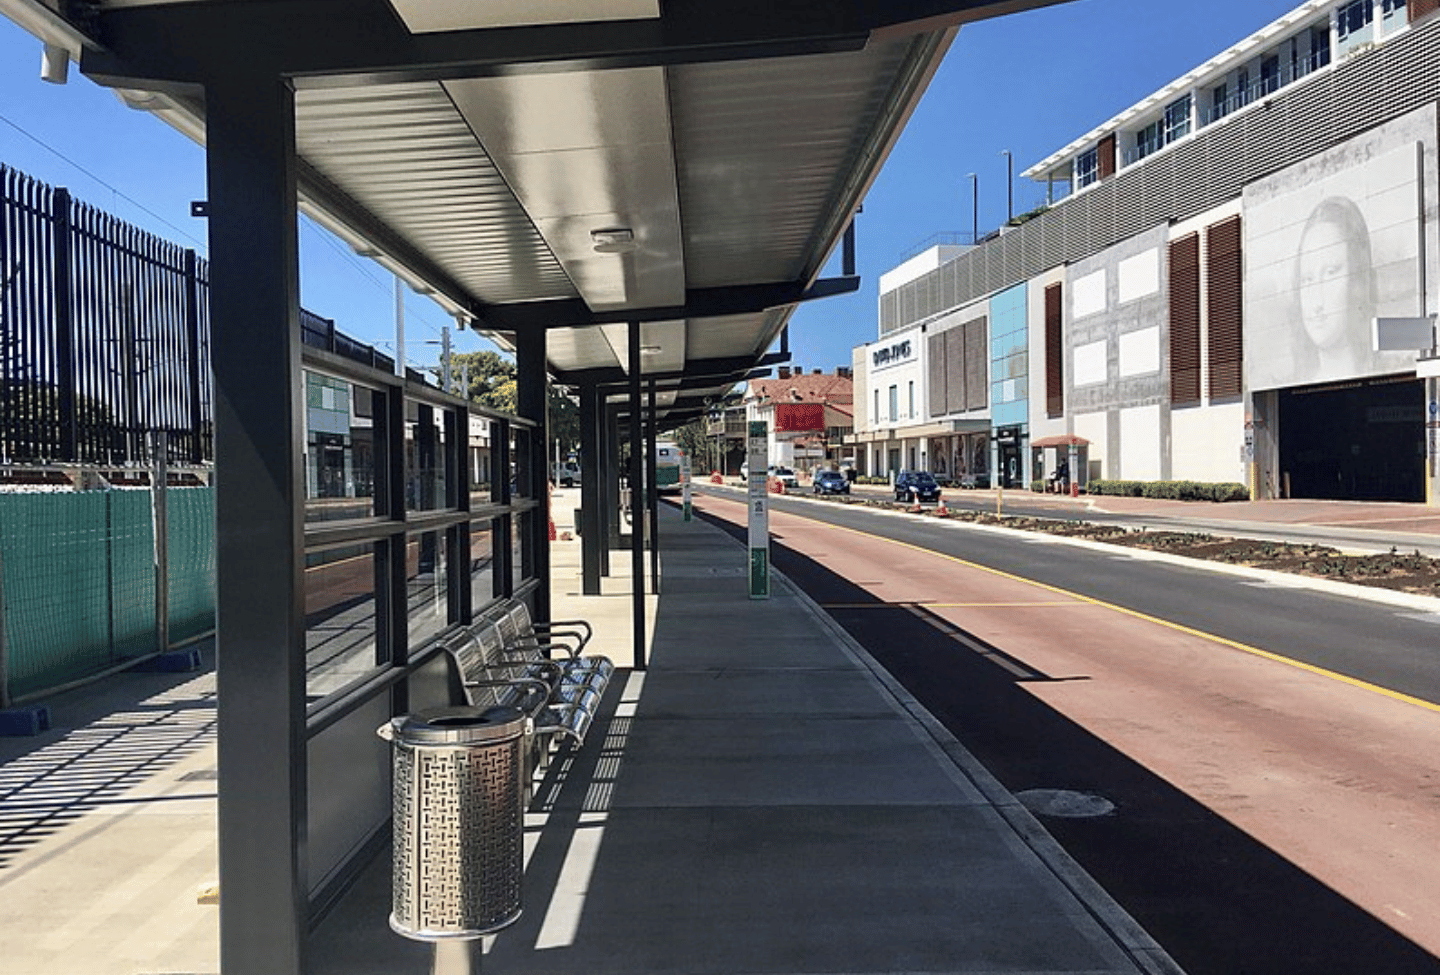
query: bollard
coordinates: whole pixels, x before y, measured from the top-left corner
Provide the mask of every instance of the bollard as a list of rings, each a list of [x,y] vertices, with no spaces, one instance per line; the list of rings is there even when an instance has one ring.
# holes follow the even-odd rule
[[[528,725],[524,712],[514,707],[471,708],[455,706],[392,719],[377,732],[393,744],[393,841],[391,929],[407,938],[434,943],[432,975],[477,975],[480,968],[480,937],[511,925],[520,915],[523,866],[523,745]]]

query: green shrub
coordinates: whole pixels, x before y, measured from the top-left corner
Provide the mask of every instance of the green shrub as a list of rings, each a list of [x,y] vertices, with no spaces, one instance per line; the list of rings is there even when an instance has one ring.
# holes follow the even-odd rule
[[[1191,481],[1135,481],[1112,479],[1093,479],[1086,487],[1089,494],[1189,501],[1210,501],[1221,502],[1249,500],[1249,492],[1247,486],[1236,483],[1214,483]]]

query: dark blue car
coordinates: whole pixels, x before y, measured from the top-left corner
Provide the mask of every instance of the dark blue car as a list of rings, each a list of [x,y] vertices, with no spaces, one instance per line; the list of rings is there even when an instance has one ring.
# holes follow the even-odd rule
[[[840,471],[822,470],[815,474],[813,482],[813,493],[818,494],[850,494],[850,482]]]
[[[902,471],[897,475],[895,483],[895,500],[902,502],[917,500],[923,502],[939,502],[941,490],[939,485],[932,474],[926,471]]]

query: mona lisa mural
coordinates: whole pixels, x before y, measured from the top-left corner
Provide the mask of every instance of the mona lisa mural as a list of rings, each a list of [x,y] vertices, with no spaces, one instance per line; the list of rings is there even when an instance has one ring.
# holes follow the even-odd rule
[[[1373,352],[1371,336],[1373,318],[1421,314],[1423,255],[1436,245],[1422,246],[1422,232],[1434,235],[1435,219],[1425,220],[1426,200],[1433,210],[1434,190],[1427,187],[1426,170],[1434,170],[1434,110],[1424,110],[1429,124],[1412,125],[1412,115],[1249,185],[1244,192],[1245,262],[1244,324],[1246,375],[1251,391],[1309,385],[1331,381],[1413,371],[1414,354]]]

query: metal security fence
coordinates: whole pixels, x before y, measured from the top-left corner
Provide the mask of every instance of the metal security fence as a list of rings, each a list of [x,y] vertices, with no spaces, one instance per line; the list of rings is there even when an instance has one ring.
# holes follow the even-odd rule
[[[156,604],[157,575],[167,587],[170,643],[182,643],[213,630],[215,606],[214,493],[212,487],[167,489],[167,558],[163,573],[156,573],[152,495],[146,490],[0,494],[0,627],[5,651],[0,666],[0,700],[16,701],[127,664],[166,648],[157,645]]]
[[[201,464],[212,457],[211,407],[206,264],[195,254],[71,198],[67,190],[51,187],[0,165],[0,464],[138,465],[149,461],[150,433],[166,431],[171,462]]]

